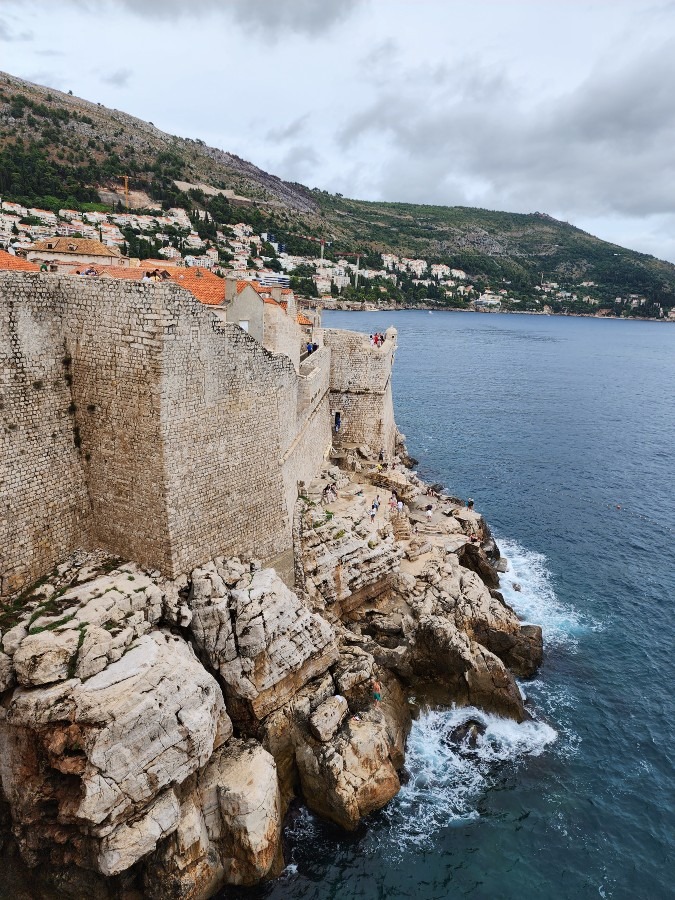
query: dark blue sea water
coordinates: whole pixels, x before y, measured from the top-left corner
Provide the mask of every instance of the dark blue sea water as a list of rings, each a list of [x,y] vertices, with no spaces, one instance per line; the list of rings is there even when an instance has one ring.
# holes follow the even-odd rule
[[[537,718],[522,726],[487,716],[487,738],[477,758],[463,757],[440,741],[449,724],[465,715],[464,711],[427,712],[416,721],[407,749],[411,780],[387,809],[371,818],[358,834],[347,837],[304,812],[290,830],[290,863],[282,878],[254,895],[282,900],[301,898],[556,898],[663,898],[675,896],[674,670],[675,526],[675,326],[657,323],[547,317],[406,311],[398,313],[330,313],[324,324],[369,332],[395,325],[400,333],[394,380],[396,418],[425,479],[442,482],[460,497],[471,496],[487,518],[512,566],[502,580],[508,598],[524,618],[545,626],[545,662],[535,681],[522,683]]]

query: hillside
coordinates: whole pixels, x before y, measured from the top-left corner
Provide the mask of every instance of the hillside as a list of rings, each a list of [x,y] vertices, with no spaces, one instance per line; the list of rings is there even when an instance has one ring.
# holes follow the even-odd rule
[[[0,197],[54,210],[64,205],[76,208],[101,201],[118,206],[123,202],[122,176],[129,175],[132,203],[208,210],[216,223],[246,222],[257,228],[271,230],[294,253],[318,256],[318,247],[299,237],[310,233],[332,242],[328,257],[349,250],[366,252],[372,260],[383,251],[422,258],[465,270],[481,290],[508,285],[517,302],[531,305],[535,287],[547,280],[574,290],[578,284],[592,283],[595,302],[611,309],[617,297],[640,297],[640,314],[660,317],[675,305],[675,265],[613,245],[542,213],[518,214],[468,208],[357,201],[284,181],[227,152],[206,146],[202,141],[175,137],[122,112],[0,73]],[[220,193],[181,188],[175,182],[210,186]],[[566,302],[570,311],[577,311],[576,299]]]

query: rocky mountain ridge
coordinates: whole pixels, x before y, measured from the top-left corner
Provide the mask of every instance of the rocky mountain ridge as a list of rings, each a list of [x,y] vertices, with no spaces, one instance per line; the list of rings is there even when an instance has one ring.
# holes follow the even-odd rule
[[[517,290],[530,291],[545,278],[566,283],[588,280],[596,285],[594,292],[606,304],[629,294],[645,296],[649,304],[668,310],[675,305],[675,265],[608,243],[543,213],[519,214],[472,208],[360,201],[286,182],[225,151],[206,146],[203,141],[172,136],[129,114],[0,73],[0,159],[5,153],[0,171],[0,191],[4,196],[37,202],[49,196],[78,200],[98,199],[98,191],[121,198],[122,176],[129,175],[131,187],[163,203],[214,205],[207,198],[182,195],[174,181],[207,184],[251,199],[251,204],[237,205],[232,215],[273,231],[281,240],[292,241],[304,233],[332,241],[336,252],[348,250],[375,253],[390,252],[448,263],[492,284],[505,280]],[[217,217],[225,216],[222,201],[214,210]]]

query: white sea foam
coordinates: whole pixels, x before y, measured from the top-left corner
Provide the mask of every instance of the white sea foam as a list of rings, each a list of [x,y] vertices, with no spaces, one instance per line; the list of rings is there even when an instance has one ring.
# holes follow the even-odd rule
[[[523,621],[542,625],[545,646],[567,645],[570,649],[576,646],[576,636],[587,627],[575,609],[563,605],[557,598],[553,587],[551,574],[546,565],[546,558],[543,554],[527,550],[515,541],[501,538],[498,542],[503,555],[508,559],[508,571],[500,576],[500,589],[505,599]],[[521,586],[519,591],[514,588],[514,584]]]
[[[424,711],[414,723],[408,742],[405,767],[411,776],[397,797],[385,810],[390,826],[385,840],[395,842],[401,850],[412,845],[420,846],[432,842],[434,833],[452,822],[468,821],[478,817],[477,801],[493,781],[497,771],[503,764],[516,764],[527,756],[538,756],[556,740],[557,734],[553,728],[543,722],[529,721],[521,724],[489,714],[472,707]],[[469,721],[476,721],[484,730],[473,746],[467,738],[459,743],[453,737],[453,731]]]
[[[481,797],[494,785],[505,767],[519,767],[530,757],[540,756],[558,742],[556,753],[575,753],[578,741],[563,723],[576,701],[564,691],[550,691],[542,678],[519,685],[523,693],[533,697],[538,713],[557,723],[564,718],[557,730],[545,722],[535,719],[519,724],[472,707],[424,710],[414,722],[407,744],[405,767],[410,776],[397,796],[380,814],[388,821],[388,828],[371,833],[372,844],[362,847],[362,852],[380,852],[385,844],[388,854],[433,846],[436,833],[450,825],[479,819],[478,809]],[[575,635],[585,628],[575,611],[564,607],[556,597],[544,556],[524,549],[514,541],[502,540],[500,546],[509,561],[509,569],[502,577],[500,586],[506,599],[523,620],[542,624],[546,645],[574,646]],[[290,828],[291,838],[304,845],[313,845],[318,839],[318,824],[313,815],[303,809]],[[469,722],[479,723],[481,733],[474,743],[467,737],[458,741],[455,730]],[[513,589],[512,582],[520,584],[520,592]]]

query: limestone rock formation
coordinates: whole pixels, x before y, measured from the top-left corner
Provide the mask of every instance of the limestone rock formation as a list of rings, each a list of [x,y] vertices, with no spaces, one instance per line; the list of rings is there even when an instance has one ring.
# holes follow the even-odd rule
[[[398,468],[379,474],[360,447],[358,470],[350,476],[332,466],[304,489],[294,517],[296,591],[289,589],[274,571],[257,562],[219,557],[172,581],[99,552],[78,552],[27,594],[23,606],[3,614],[0,657],[0,770],[3,792],[22,857],[32,866],[47,865],[65,871],[84,894],[88,878],[126,879],[151,900],[172,896],[188,900],[206,900],[227,884],[250,885],[278,874],[283,866],[280,829],[291,798],[300,796],[320,815],[349,830],[397,795],[411,721],[407,695],[433,687],[435,699],[475,706],[521,721],[528,716],[513,674],[531,676],[542,659],[541,628],[522,624],[498,590],[498,550],[481,515],[435,492],[431,518],[427,515],[428,493],[416,475]],[[393,485],[407,505],[403,512],[389,512],[386,493]],[[379,494],[381,507],[371,522],[370,505]],[[373,680],[380,682],[381,703],[374,704]]]
[[[251,730],[269,713],[282,706],[310,680],[325,671],[339,657],[333,629],[324,618],[312,612],[283,583],[273,570],[269,569],[249,574],[237,581],[237,588],[227,588],[227,571],[214,562],[193,572],[190,603],[192,616],[189,628],[208,665],[218,672],[223,682],[229,709],[241,727]]]
[[[325,742],[329,741],[335,734],[349,710],[347,701],[341,694],[329,698],[320,705],[309,718],[309,727],[312,734],[318,741]]]
[[[141,637],[123,657],[87,680],[71,679],[46,687],[16,688],[0,722],[0,739],[6,751],[2,761],[3,792],[10,805],[21,850],[26,860],[37,861],[43,848],[52,844],[51,856],[64,864],[74,863],[110,875],[123,871],[153,849],[159,839],[176,829],[179,819],[176,789],[211,758],[214,748],[229,739],[232,729],[219,688],[182,639],[159,630]]]
[[[365,504],[357,502],[353,517],[326,515],[320,511],[310,509],[305,513],[302,537],[302,553],[306,586],[310,597],[317,598],[337,615],[344,615],[368,600],[387,590],[398,568],[398,564],[403,552],[395,543],[391,527],[383,526],[377,533],[367,529]]]
[[[315,812],[348,830],[353,830],[364,816],[386,805],[400,790],[400,781],[391,760],[385,721],[381,713],[371,713],[369,717],[349,720],[347,728],[341,731],[328,743],[322,743],[308,738],[299,744],[296,755],[303,795],[308,804]]]
[[[207,900],[224,884],[245,885],[253,884],[270,875],[278,874],[281,862],[280,847],[282,810],[274,758],[255,741],[233,739],[215,752],[184,793],[177,828],[147,863],[145,880],[147,896],[158,899],[176,895],[191,900]]]

